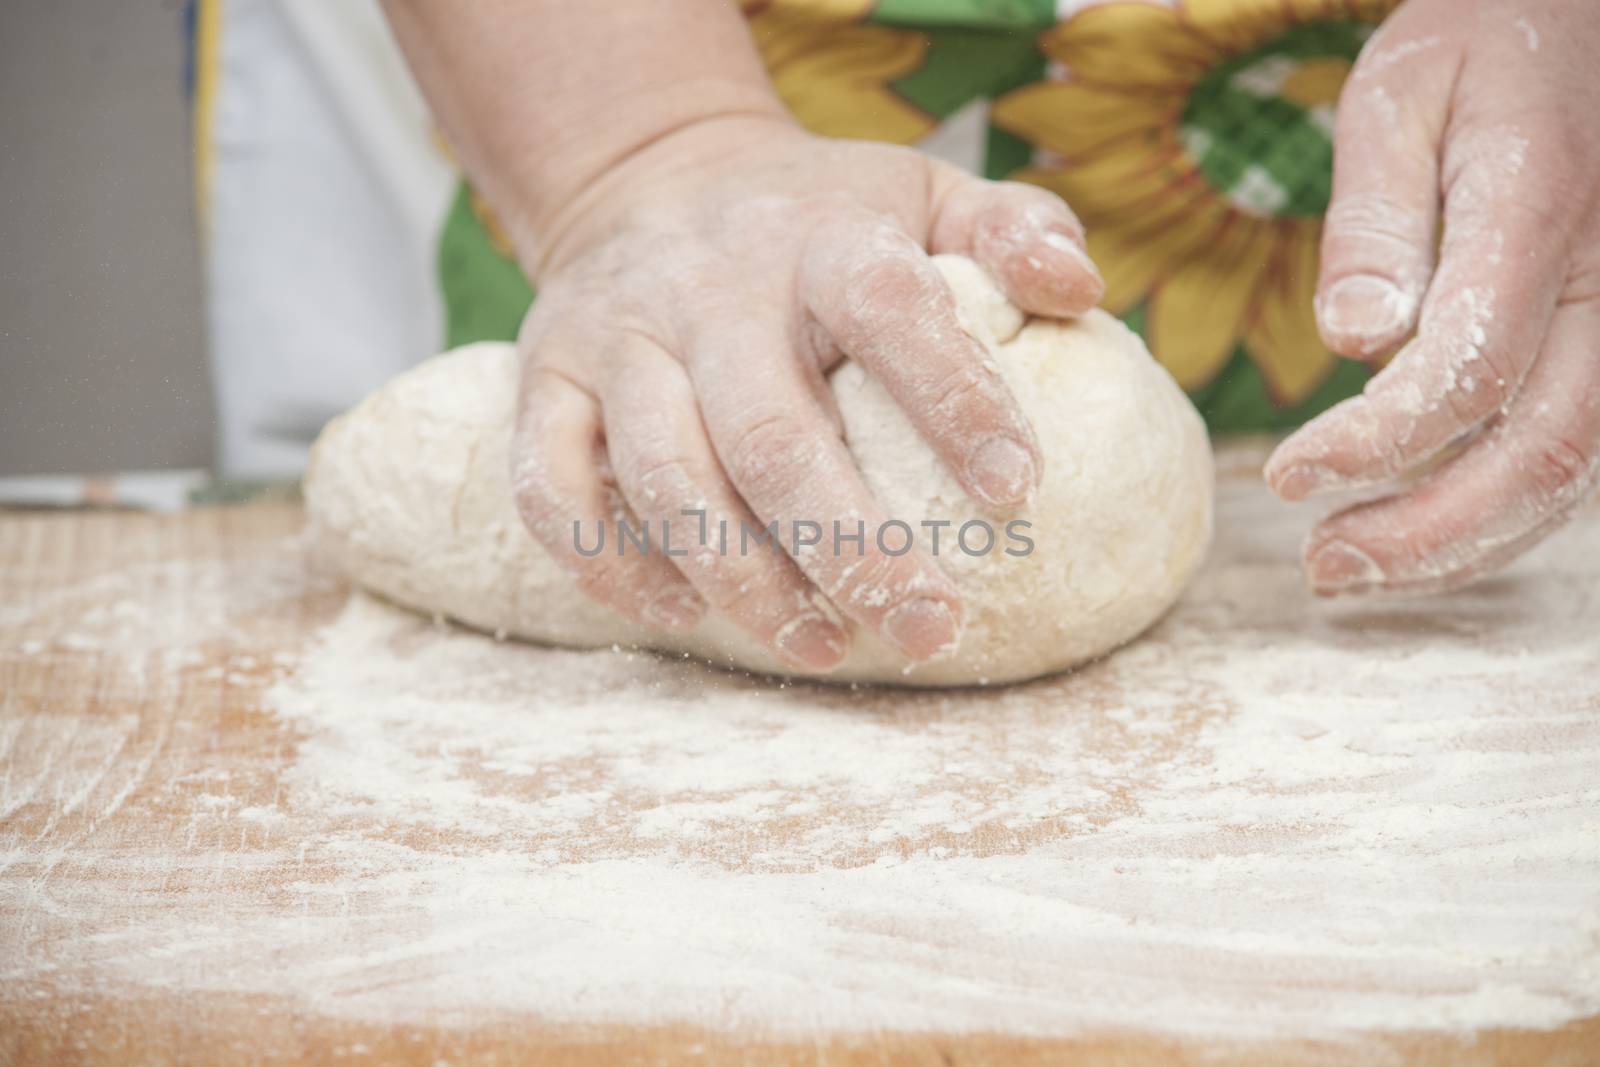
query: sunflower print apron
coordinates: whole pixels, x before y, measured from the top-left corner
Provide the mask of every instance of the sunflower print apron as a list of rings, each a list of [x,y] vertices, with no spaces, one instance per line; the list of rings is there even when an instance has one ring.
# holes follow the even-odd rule
[[[947,125],[981,123],[975,168],[986,177],[1031,182],[1061,194],[1088,229],[1088,246],[1108,285],[1104,305],[1138,331],[1219,434],[1290,428],[1362,388],[1365,366],[1338,359],[1321,343],[1312,312],[1322,221],[1330,197],[1333,117],[1338,94],[1364,41],[1399,0],[1104,0],[742,0],[752,35],[780,96],[799,120],[819,135],[930,144]],[[450,343],[512,337],[533,295],[484,205],[463,185],[441,236],[440,265]]]

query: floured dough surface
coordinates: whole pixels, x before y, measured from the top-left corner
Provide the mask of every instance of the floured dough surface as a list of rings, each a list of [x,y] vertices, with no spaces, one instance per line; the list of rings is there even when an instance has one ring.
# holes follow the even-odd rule
[[[1020,680],[1068,668],[1109,651],[1139,634],[1172,605],[1210,545],[1212,523],[1213,462],[1203,425],[1187,399],[1131,331],[1099,310],[1074,323],[1024,319],[973,263],[956,256],[936,259],[956,293],[967,329],[985,343],[1035,428],[1045,459],[1041,487],[1029,504],[1002,514],[968,499],[881,385],[848,360],[830,378],[850,448],[886,513],[920,530],[922,521],[984,521],[1000,532],[1013,518],[1028,521],[1033,550],[1026,556],[1007,555],[1004,536],[993,552],[970,556],[944,543],[938,558],[959,586],[966,610],[962,640],[949,657],[914,666],[869,632],[855,630],[851,654],[828,678],[913,685],[993,684]],[[513,346],[486,342],[447,353],[406,372],[328,426],[314,449],[305,487],[310,521],[322,547],[353,582],[407,606],[487,631],[572,647],[635,644],[764,672],[796,673],[723,618],[709,614],[693,632],[671,633],[635,624],[589,600],[521,525],[509,485],[509,453],[518,367]]]

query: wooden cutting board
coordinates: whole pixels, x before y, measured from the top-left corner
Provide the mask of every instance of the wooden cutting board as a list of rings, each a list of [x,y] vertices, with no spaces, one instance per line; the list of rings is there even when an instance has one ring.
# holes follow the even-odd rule
[[[314,565],[293,504],[207,509],[166,517],[124,513],[0,514],[0,1063],[501,1063],[505,1062],[1042,1063],[1600,1063],[1600,513],[1594,509],[1512,572],[1449,599],[1325,606],[1303,595],[1295,569],[1296,540],[1309,519],[1266,499],[1247,451],[1224,457],[1217,551],[1181,607],[1138,645],[1073,675],[1007,691],[922,694],[778,685],[626,651],[578,653],[497,644],[357,598]]]

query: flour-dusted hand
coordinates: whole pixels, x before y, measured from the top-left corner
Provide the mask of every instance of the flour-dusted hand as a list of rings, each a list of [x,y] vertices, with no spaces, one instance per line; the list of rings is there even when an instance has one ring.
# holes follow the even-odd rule
[[[1281,446],[1267,467],[1268,482],[1285,499],[1388,481],[1413,471],[1470,434],[1463,448],[1407,491],[1342,511],[1318,526],[1305,548],[1312,587],[1325,594],[1380,588],[1429,591],[1461,584],[1507,562],[1563,522],[1600,482],[1600,127],[1599,10],[1591,0],[1410,0],[1389,19],[1364,49],[1339,104],[1333,200],[1328,213],[1316,313],[1326,342],[1343,356],[1380,358],[1411,337],[1364,391],[1313,421]]]
[[[847,354],[878,376],[967,492],[996,507],[1022,502],[1038,484],[1042,462],[1032,430],[979,344],[961,330],[952,293],[929,261],[929,252],[965,252],[989,270],[1022,309],[1064,317],[1090,310],[1103,292],[1075,219],[1060,200],[1038,188],[980,181],[903,147],[819,139],[800,130],[773,93],[737,3],[618,0],[586,5],[563,0],[383,0],[390,22],[436,114],[479,189],[495,207],[540,295],[521,335],[525,359],[513,461],[520,513],[543,545],[576,574],[588,595],[633,619],[669,627],[692,627],[710,603],[795,667],[825,670],[849,652],[842,612],[916,661],[956,646],[963,608],[948,575],[920,548],[898,556],[881,551],[872,532],[885,518],[850,459],[824,384],[825,372]],[[684,532],[702,512],[716,548],[674,539],[688,554],[578,552],[573,530],[627,518]],[[722,523],[734,531],[778,522],[790,549],[794,522],[850,534],[865,524],[865,551],[723,551]]]
[[[998,507],[1019,503],[1037,486],[1042,461],[1033,433],[981,343],[962,330],[953,294],[928,255],[961,251],[985,266],[1020,308],[1057,317],[1081,314],[1098,302],[1102,284],[1082,249],[1082,230],[1061,200],[1037,187],[981,181],[907,148],[815,138],[780,117],[709,120],[677,132],[613,167],[556,219],[537,270],[540,295],[520,336],[527,363],[513,470],[522,512],[543,545],[576,570],[589,594],[629,616],[660,624],[692,625],[707,602],[798,666],[817,669],[842,659],[847,635],[829,605],[874,630],[912,659],[928,658],[956,643],[963,608],[948,577],[921,547],[901,556],[884,553],[871,533],[889,519],[866,487],[841,436],[824,377],[845,354],[883,381],[948,469],[976,499]],[[694,528],[686,513],[702,511],[711,530],[807,522],[868,531],[864,551],[739,552],[692,544],[685,556],[577,552],[572,529],[630,516],[655,528]]]

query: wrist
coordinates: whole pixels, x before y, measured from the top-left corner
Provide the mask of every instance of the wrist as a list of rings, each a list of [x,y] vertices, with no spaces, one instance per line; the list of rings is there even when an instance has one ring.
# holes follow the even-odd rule
[[[691,83],[654,93],[637,107],[620,100],[610,110],[625,117],[607,120],[604,111],[594,113],[592,128],[605,129],[606,136],[573,136],[538,148],[547,159],[520,185],[527,195],[509,189],[510,209],[503,220],[525,271],[535,280],[619,220],[651,190],[683,180],[757,143],[806,135],[766,87],[720,83]]]

